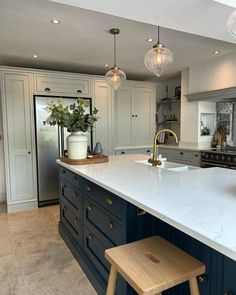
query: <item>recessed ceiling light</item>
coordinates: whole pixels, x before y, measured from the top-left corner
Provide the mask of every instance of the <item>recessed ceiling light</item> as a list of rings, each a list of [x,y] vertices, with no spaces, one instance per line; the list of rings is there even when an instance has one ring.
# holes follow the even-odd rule
[[[34,54],[31,56],[34,58],[38,58],[38,55]]]
[[[109,65],[107,63],[103,66],[108,67]]]
[[[60,21],[57,19],[53,19],[52,18],[51,23],[56,24],[60,24]]]
[[[214,51],[215,56],[216,55],[221,53],[219,52],[221,51],[218,50]]]
[[[146,39],[147,42],[152,42],[154,40],[151,38]]]

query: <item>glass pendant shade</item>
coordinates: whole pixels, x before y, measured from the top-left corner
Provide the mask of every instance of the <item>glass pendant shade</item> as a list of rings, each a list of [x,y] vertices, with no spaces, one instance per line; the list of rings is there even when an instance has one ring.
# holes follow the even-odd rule
[[[106,73],[105,78],[106,81],[111,85],[113,89],[117,90],[120,86],[122,83],[122,82],[126,80],[126,74],[121,70],[117,67],[116,66],[114,67]]]
[[[171,50],[164,46],[159,40],[159,26],[158,29],[158,41],[156,45],[151,49],[147,52],[144,58],[144,63],[147,69],[153,73],[157,76],[160,77],[162,73],[166,71],[173,63],[174,62],[174,58],[172,53]]]
[[[228,35],[229,35],[231,39],[236,40],[236,9],[230,16],[228,19],[227,23],[227,27]]]
[[[116,35],[119,34],[120,30],[116,28],[114,28],[110,30],[110,32],[113,36],[114,34],[114,66],[107,72],[105,76],[105,80],[111,85],[113,89],[117,90],[120,86],[122,83],[122,82],[126,80],[126,76],[125,72],[120,69],[120,68],[116,66]]]

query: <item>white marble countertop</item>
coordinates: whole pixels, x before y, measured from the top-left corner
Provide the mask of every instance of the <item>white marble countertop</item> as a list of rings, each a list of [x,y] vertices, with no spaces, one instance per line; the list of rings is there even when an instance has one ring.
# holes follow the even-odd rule
[[[133,155],[111,156],[108,163],[84,165],[78,166],[68,165],[59,161],[58,163],[101,186],[142,209],[220,252],[236,261],[236,236],[235,232],[236,216],[236,171],[220,168],[196,169],[181,173],[170,171],[155,167],[150,166],[135,162],[135,160],[148,159],[147,155]]]

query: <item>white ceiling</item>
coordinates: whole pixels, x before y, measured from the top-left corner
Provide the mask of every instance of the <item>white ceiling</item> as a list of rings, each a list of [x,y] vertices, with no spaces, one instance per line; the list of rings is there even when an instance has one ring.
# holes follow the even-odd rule
[[[157,25],[168,28],[207,37],[230,42],[232,41],[227,34],[225,25],[229,16],[235,9],[229,5],[235,6],[236,0],[153,0],[130,0],[126,1],[118,0],[104,0],[100,1],[96,0],[48,0],[51,1],[71,5],[100,12],[150,24]],[[223,5],[228,4],[229,6]]]
[[[117,41],[118,64],[127,74],[128,79],[153,80],[158,81],[158,79],[145,69],[143,59],[146,52],[154,43],[149,43],[145,41],[148,37],[156,38],[156,26],[96,12],[44,0],[0,0],[0,64],[18,66],[78,72],[104,75],[106,71],[104,64],[113,65],[113,38],[107,31],[113,27],[119,27],[121,31]],[[236,51],[235,45],[230,43],[163,28],[161,32],[161,41],[173,51],[175,59],[174,65],[163,78],[174,77],[183,69],[193,64],[202,63],[219,56],[212,55],[214,50],[220,50],[222,55]],[[61,25],[52,25],[49,21],[55,17],[61,20]],[[187,16],[178,21],[184,23],[191,16]],[[209,2],[206,0],[187,0],[191,2]],[[118,5],[118,0],[113,0],[114,8]],[[34,60],[31,54],[36,54],[40,57]],[[175,8],[175,13],[181,15],[179,8]],[[147,5],[152,0],[146,0]],[[167,20],[170,15],[166,13]],[[87,4],[93,1],[87,0]],[[136,11],[136,7],[131,11]],[[165,0],[165,3],[171,1]],[[173,0],[172,4],[177,2]],[[125,3],[134,1],[130,0]]]

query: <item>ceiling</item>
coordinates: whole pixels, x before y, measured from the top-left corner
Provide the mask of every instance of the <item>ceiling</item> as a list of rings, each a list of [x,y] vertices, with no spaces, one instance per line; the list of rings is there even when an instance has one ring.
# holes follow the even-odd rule
[[[113,38],[107,31],[114,26],[120,28],[121,32],[117,39],[117,46],[118,64],[126,73],[128,79],[147,80],[157,81],[177,76],[181,70],[191,65],[205,62],[210,59],[218,58],[223,55],[236,51],[234,44],[165,28],[161,28],[161,41],[172,50],[175,58],[174,65],[165,76],[159,79],[146,70],[143,61],[144,55],[152,46],[154,42],[150,43],[145,40],[149,37],[156,39],[156,26],[93,11],[44,0],[0,0],[0,38],[1,42],[0,51],[0,64],[5,65],[38,68],[104,75],[107,70],[103,65],[107,62],[111,68],[113,64]],[[58,18],[62,22],[58,25],[54,25],[49,21],[54,18]],[[221,54],[216,56],[212,53],[216,50],[220,50]],[[195,2],[207,2],[207,0],[195,0]],[[32,58],[32,54],[37,54],[39,58]],[[125,3],[134,1],[130,0]]]

